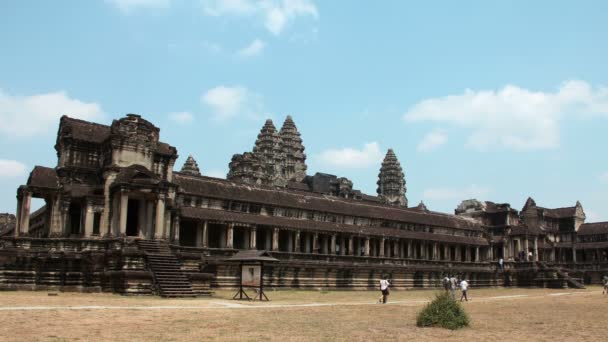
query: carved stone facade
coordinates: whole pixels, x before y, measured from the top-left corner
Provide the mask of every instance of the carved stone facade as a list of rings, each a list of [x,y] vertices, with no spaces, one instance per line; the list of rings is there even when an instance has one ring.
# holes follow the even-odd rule
[[[289,182],[301,182],[306,175],[306,157],[302,140],[293,120],[288,115],[280,131],[277,131],[271,119],[267,119],[259,134],[252,152],[234,155],[229,165],[229,172],[227,176],[228,180],[256,185],[264,185],[282,187],[286,187]]]
[[[74,284],[122,293],[155,293],[177,295],[173,290],[184,289],[179,295],[191,296],[195,286],[235,287],[239,271],[227,259],[239,250],[268,250],[280,263],[265,269],[273,286],[366,288],[382,274],[391,274],[394,287],[401,288],[438,286],[442,273],[458,274],[471,280],[474,286],[521,285],[546,285],[546,279],[554,279],[563,287],[565,276],[557,277],[550,267],[561,265],[570,269],[595,270],[608,264],[608,223],[586,224],[582,206],[552,209],[541,208],[530,198],[520,213],[505,204],[469,200],[462,203],[453,215],[431,211],[423,203],[408,209],[404,174],[395,153],[389,150],[381,166],[378,182],[378,196],[367,195],[355,189],[349,179],[325,173],[306,174],[304,146],[293,120],[288,116],[279,132],[269,119],[264,125],[252,151],[233,156],[227,180],[202,176],[195,160],[189,156],[180,172],[173,172],[177,149],[159,141],[159,129],[138,115],[130,114],[106,126],[62,116],[56,146],[58,161],[56,167],[35,166],[26,184],[17,189],[17,209],[13,234],[0,238],[0,289],[26,283],[48,288],[47,278],[68,288]],[[45,206],[31,214],[31,198],[44,198]],[[167,286],[156,280],[159,275],[174,274]],[[497,272],[498,258],[506,260],[506,272]],[[598,273],[589,272],[584,274],[596,283]],[[535,261],[549,263],[541,271]]]
[[[407,207],[408,203],[407,199],[405,195],[406,191],[406,185],[405,177],[400,164],[393,150],[389,149],[382,163],[378,177],[379,178],[377,184],[378,185],[377,192],[379,197],[384,203],[392,205],[404,206]]]

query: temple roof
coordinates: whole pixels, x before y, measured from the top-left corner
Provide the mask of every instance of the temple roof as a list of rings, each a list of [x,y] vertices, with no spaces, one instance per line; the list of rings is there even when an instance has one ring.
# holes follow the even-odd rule
[[[479,225],[454,215],[429,213],[380,204],[364,203],[358,201],[320,194],[286,190],[267,187],[254,187],[213,178],[188,176],[180,173],[174,173],[174,181],[185,193],[244,202],[265,204],[282,207],[298,208],[344,215],[402,222],[479,231],[483,229]],[[357,229],[362,228],[356,225]]]
[[[580,226],[577,233],[579,235],[587,235],[604,234],[608,234],[608,222],[598,222],[596,223],[585,223]]]
[[[56,169],[52,168],[40,166],[35,166],[30,175],[27,182],[27,186],[46,188],[55,189],[59,187],[59,180],[57,176]]]
[[[95,143],[101,143],[107,139],[110,135],[110,126],[90,122],[69,117],[64,115],[60,121],[60,130],[70,135],[73,139]]]

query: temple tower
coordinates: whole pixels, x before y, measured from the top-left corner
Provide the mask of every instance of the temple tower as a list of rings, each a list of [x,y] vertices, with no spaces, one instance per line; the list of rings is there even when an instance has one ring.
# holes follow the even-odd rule
[[[281,141],[281,150],[284,157],[282,168],[282,176],[287,181],[291,181],[291,180],[299,182],[303,180],[306,175],[307,166],[305,162],[306,160],[305,147],[303,146],[301,136],[291,116],[288,114],[279,133]]]
[[[280,136],[271,119],[267,119],[258,136],[252,152],[258,159],[261,164],[266,178],[262,183],[267,183],[274,184],[277,179],[281,177],[281,165],[283,162],[283,158],[281,154],[281,147]]]
[[[187,159],[183,165],[180,172],[186,174],[192,175],[199,176],[201,175],[200,170],[197,163],[192,156],[193,155],[189,155]]]
[[[405,178],[402,168],[393,150],[389,149],[382,163],[379,174],[377,193],[380,198],[386,203],[392,205],[407,206],[407,199],[405,195],[406,191]]]

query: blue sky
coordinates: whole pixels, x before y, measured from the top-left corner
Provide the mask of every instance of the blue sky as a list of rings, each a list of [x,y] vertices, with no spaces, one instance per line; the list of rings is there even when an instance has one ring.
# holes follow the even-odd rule
[[[608,44],[607,1],[419,1],[385,1],[372,4],[347,1],[279,0],[274,1],[226,0],[205,1],[167,0],[28,1],[0,1],[0,212],[16,210],[15,191],[34,165],[55,166],[57,157],[53,147],[60,114],[107,123],[129,112],[141,114],[161,128],[161,139],[179,148],[178,169],[190,153],[196,158],[204,175],[225,175],[231,155],[251,149],[265,118],[272,118],[279,127],[287,114],[292,115],[304,139],[310,172],[329,172],[352,179],[355,187],[374,195],[381,158],[389,147],[394,149],[405,171],[410,203],[414,205],[423,200],[431,210],[451,212],[461,200],[471,198],[510,203],[519,210],[529,195],[546,207],[572,206],[580,199],[590,221],[608,220],[608,159],[605,152],[608,123]]]

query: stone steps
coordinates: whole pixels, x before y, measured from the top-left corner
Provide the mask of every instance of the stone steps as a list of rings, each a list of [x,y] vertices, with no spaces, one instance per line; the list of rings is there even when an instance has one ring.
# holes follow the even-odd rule
[[[181,269],[181,264],[177,257],[172,252],[168,245],[162,241],[138,240],[138,247],[145,252],[148,265],[154,276],[154,280],[158,288],[159,294],[163,297],[172,297],[176,298],[195,297],[196,293],[193,290],[191,282]]]

